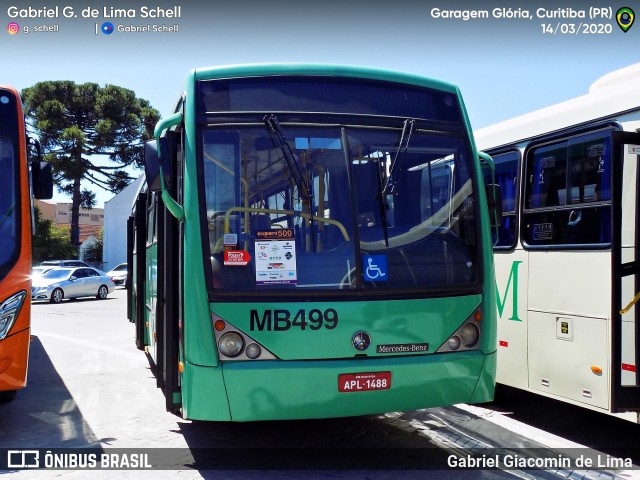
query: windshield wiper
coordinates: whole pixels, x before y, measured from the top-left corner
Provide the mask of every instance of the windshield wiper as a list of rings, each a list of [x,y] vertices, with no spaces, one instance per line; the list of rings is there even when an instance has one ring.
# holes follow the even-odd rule
[[[415,119],[406,119],[404,122],[401,136],[397,151],[391,164],[390,170],[383,189],[382,190],[382,196],[391,195],[396,194],[396,185],[394,177],[394,174],[397,168],[401,166],[408,148],[415,123]]]
[[[294,154],[287,140],[283,133],[276,116],[272,114],[264,116],[263,121],[269,130],[275,145],[281,149],[286,163],[292,177],[303,199],[310,202],[311,194],[307,180],[295,158]]]
[[[0,227],[2,227],[6,221],[13,218],[13,214],[15,209],[15,203],[12,203],[12,204],[5,213],[0,221]]]
[[[312,199],[313,195],[312,188],[307,178],[300,167],[288,142],[282,131],[277,118],[274,114],[266,115],[263,120],[271,135],[273,143],[281,149],[292,179],[295,183],[302,200],[302,204],[307,206],[309,215],[309,225],[312,247],[314,251],[316,246],[315,237],[315,228]]]
[[[384,191],[383,182],[384,168],[384,162],[377,162],[378,184],[378,191],[377,198],[379,206],[383,232],[386,247],[389,247],[388,232],[387,205],[386,198]]]

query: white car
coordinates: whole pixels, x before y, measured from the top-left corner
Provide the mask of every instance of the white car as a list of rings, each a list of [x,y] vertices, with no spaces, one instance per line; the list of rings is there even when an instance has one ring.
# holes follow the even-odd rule
[[[90,267],[77,267],[73,268],[54,268],[46,272],[39,277],[32,279],[32,292],[31,296],[32,300],[47,300],[53,303],[59,303],[65,298],[73,299],[81,297],[94,296],[99,299],[103,299],[107,298],[108,294],[113,292],[115,285],[111,278],[102,272]]]
[[[105,274],[110,277],[116,285],[126,285],[127,274],[128,272],[127,263],[121,263]]]

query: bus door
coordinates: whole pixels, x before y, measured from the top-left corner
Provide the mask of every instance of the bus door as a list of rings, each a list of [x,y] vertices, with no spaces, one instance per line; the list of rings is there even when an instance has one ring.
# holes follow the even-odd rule
[[[529,389],[605,410],[611,409],[610,341],[611,319],[611,162],[612,128],[599,128],[543,140],[538,144],[532,144],[525,152],[526,172],[521,227],[522,242],[528,255],[520,273],[526,276],[526,316],[516,316],[526,323],[526,336]]]
[[[640,134],[627,132],[614,132],[612,140],[613,165],[618,168],[612,168],[612,281],[612,359],[611,363],[612,395],[612,412],[640,411],[640,386],[638,368],[640,364],[640,303],[634,303],[640,301],[640,257],[638,241],[639,189],[639,176]]]

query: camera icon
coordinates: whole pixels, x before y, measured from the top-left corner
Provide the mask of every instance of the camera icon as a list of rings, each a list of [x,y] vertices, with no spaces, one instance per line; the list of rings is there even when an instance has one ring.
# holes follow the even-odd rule
[[[15,35],[19,33],[20,31],[20,27],[18,23],[14,22],[10,22],[7,26],[7,33],[9,33],[11,35]]]

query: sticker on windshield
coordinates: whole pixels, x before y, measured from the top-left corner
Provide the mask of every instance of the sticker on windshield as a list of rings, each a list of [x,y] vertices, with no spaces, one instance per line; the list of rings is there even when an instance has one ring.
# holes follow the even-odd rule
[[[260,231],[256,232],[255,250],[256,282],[257,285],[281,284],[297,284],[296,247],[292,229],[276,229],[274,230]]]
[[[223,238],[224,246],[225,250],[234,250],[237,248],[238,244],[238,235],[236,234],[224,234]]]
[[[385,255],[369,255],[363,254],[362,259],[364,278],[367,281],[388,281],[387,256]]]
[[[248,265],[251,260],[249,252],[242,250],[225,250],[223,259],[224,265],[229,266],[244,266]]]

